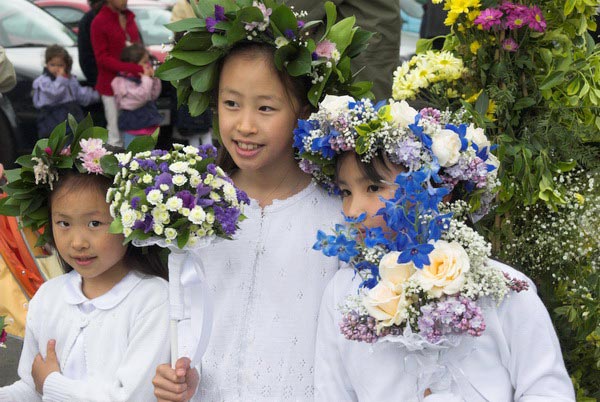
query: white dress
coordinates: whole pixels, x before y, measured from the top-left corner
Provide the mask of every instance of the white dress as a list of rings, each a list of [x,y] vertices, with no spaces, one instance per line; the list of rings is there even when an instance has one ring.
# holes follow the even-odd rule
[[[463,400],[468,402],[487,401],[499,402],[510,401],[530,402],[575,401],[572,384],[564,366],[559,344],[547,311],[536,293],[535,287],[530,283],[529,290],[518,293],[511,293],[497,308],[494,303],[483,309],[487,329],[481,337],[473,338],[467,351],[459,353],[459,358],[451,363],[450,372],[466,382],[465,392],[460,395],[434,395],[424,398],[426,402]],[[321,309],[317,341],[315,384],[317,401],[355,401],[376,402],[417,400],[417,378],[412,361],[404,349],[389,343],[368,344],[345,339],[338,328],[342,317],[337,308],[350,293],[355,294],[361,279],[350,268],[343,268],[334,277],[325,292]],[[519,279],[527,279],[524,275],[500,262],[490,261],[510,275]]]
[[[214,301],[213,326],[208,348],[202,360],[200,385],[194,400],[211,401],[312,401],[314,397],[313,379],[315,342],[319,307],[324,289],[337,270],[338,261],[312,249],[318,230],[330,230],[342,220],[340,199],[328,194],[312,182],[296,195],[284,200],[277,200],[262,210],[254,200],[244,211],[247,219],[242,222],[234,240],[224,241],[200,251],[210,295]],[[192,319],[196,313],[192,302]],[[189,285],[186,293],[194,293]]]

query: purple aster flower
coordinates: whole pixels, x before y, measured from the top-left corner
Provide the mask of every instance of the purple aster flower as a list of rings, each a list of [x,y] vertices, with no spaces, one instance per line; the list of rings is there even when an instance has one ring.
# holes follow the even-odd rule
[[[217,175],[216,165],[213,163],[209,163],[206,168],[207,172],[213,175]]]
[[[482,11],[479,15],[474,21],[475,24],[481,25],[482,29],[488,31],[492,28],[496,26],[500,26],[502,22],[501,21],[501,17],[503,16],[503,12],[497,9],[493,8],[489,8]]]
[[[517,42],[513,39],[511,38],[506,38],[502,43],[502,47],[505,51],[510,52],[515,52],[518,50],[519,46]]]
[[[531,18],[529,9],[525,6],[517,5],[515,8],[507,12],[506,24],[507,28],[511,30],[518,29],[528,24]]]
[[[202,157],[203,158],[211,158],[216,156],[217,152],[217,150],[213,145],[209,144],[204,144],[199,147],[199,150],[198,155]]]
[[[250,200],[248,196],[244,191],[237,188],[236,189],[236,196],[238,200],[238,202],[248,205],[250,204]]]
[[[546,21],[540,9],[536,4],[529,11],[530,17],[528,20],[528,24],[531,29],[540,32],[544,32],[546,29]]]
[[[237,221],[240,214],[239,209],[235,208],[223,208],[215,205],[214,210],[215,216],[215,220],[219,223],[225,234],[230,236],[234,234],[236,230]]]
[[[169,166],[167,162],[163,162],[158,166],[158,170],[164,173],[169,171]]]
[[[168,173],[164,172],[166,173],[162,173],[155,178],[155,183],[156,187],[159,187],[164,184],[168,185],[169,187],[172,186],[172,175]]]

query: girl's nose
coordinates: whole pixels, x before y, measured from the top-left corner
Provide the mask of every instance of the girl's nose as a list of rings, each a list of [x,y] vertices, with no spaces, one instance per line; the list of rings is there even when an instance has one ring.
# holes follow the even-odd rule
[[[366,209],[362,202],[360,200],[353,198],[352,200],[348,202],[346,208],[343,209],[345,209],[345,213],[347,217],[355,219],[356,218],[361,214],[366,211]]]
[[[76,250],[80,250],[87,249],[89,246],[89,242],[83,234],[79,233],[73,233],[71,241],[71,247]]]
[[[237,131],[243,134],[253,134],[257,132],[256,126],[254,118],[254,114],[250,111],[244,111],[239,115],[239,119],[236,127]]]

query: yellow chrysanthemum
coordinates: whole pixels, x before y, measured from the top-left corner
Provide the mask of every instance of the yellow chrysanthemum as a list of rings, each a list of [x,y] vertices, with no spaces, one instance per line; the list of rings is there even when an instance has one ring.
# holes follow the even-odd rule
[[[459,93],[454,89],[452,88],[448,88],[446,92],[446,96],[449,98],[455,98],[459,97]]]
[[[488,104],[488,108],[486,112],[486,117],[492,121],[496,121],[495,114],[497,106],[495,102],[492,100],[490,100]]]
[[[481,47],[481,45],[479,41],[475,41],[471,43],[469,47],[470,48],[470,52],[475,55]]]

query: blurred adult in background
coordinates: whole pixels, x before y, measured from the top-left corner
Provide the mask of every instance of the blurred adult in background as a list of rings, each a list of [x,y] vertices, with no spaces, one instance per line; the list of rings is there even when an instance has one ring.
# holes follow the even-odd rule
[[[101,96],[109,134],[107,143],[117,146],[123,146],[123,139],[118,128],[118,113],[111,82],[119,72],[140,75],[144,74],[144,68],[136,63],[122,62],[119,57],[124,48],[134,43],[141,43],[141,37],[135,19],[134,13],[127,9],[127,0],[107,0],[93,20],[91,26],[91,41],[98,71],[97,81],[95,87]]]
[[[91,8],[81,19],[78,24],[78,46],[79,62],[81,69],[85,76],[90,86],[96,86],[98,72],[91,40],[91,25],[94,18],[105,3],[105,0],[87,0]]]
[[[450,32],[450,27],[446,26],[444,22],[447,16],[447,11],[443,9],[444,5],[443,3],[435,4],[430,0],[415,0],[424,5],[423,6],[424,13],[422,17],[420,29],[420,38],[429,39],[446,35]],[[443,46],[444,38],[438,38],[433,41],[433,49],[441,50]]]
[[[12,64],[8,59],[4,48],[0,46],[0,94],[9,91],[15,87],[16,83],[16,74],[14,68]]]
[[[356,24],[366,30],[377,34],[369,41],[369,46],[357,57],[352,60],[352,71],[356,72],[362,69],[358,75],[358,80],[368,80],[374,82],[373,91],[376,99],[385,99],[391,96],[393,73],[399,63],[400,34],[401,28],[400,5],[398,0],[334,0],[338,11],[338,20],[352,16],[356,16]],[[323,20],[325,16],[324,2],[320,0],[288,0],[287,4],[292,5],[298,10],[304,10],[308,12],[307,21],[314,20]]]
[[[178,133],[187,140],[188,144],[197,147],[201,144],[212,144],[212,114],[209,109],[199,116],[193,117],[189,114],[189,110],[187,105],[183,105],[177,109],[176,92],[172,91],[174,98],[172,102],[173,106],[174,125]],[[175,22],[187,18],[195,18],[196,16],[190,4],[189,0],[178,0],[172,9],[171,18],[171,22]],[[176,42],[183,35],[179,34],[175,38]]]

